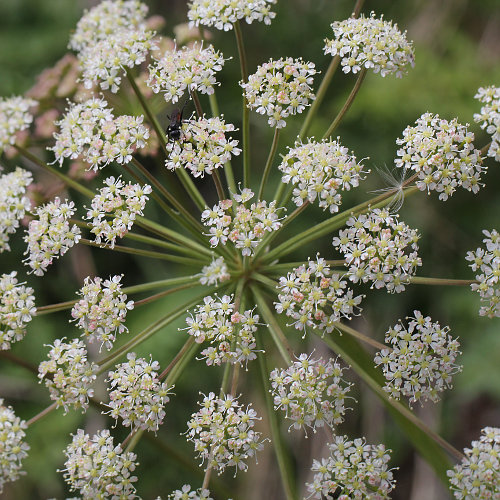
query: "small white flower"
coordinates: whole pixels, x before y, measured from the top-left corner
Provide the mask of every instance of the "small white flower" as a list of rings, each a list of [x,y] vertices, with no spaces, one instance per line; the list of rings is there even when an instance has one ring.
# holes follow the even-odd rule
[[[0,154],[10,145],[15,144],[16,134],[28,128],[33,120],[33,116],[28,110],[38,104],[36,101],[17,96],[7,98],[0,97]]]
[[[485,88],[481,87],[475,96],[484,106],[482,106],[479,114],[474,114],[474,121],[481,124],[481,128],[486,130],[486,131],[491,137],[491,143],[487,155],[496,159],[496,161],[500,161],[500,87],[490,86]]]
[[[200,283],[209,286],[214,285],[218,285],[219,281],[222,282],[230,279],[230,275],[226,264],[223,257],[219,257],[212,260],[211,264],[207,265],[202,268],[202,272],[200,276]]]

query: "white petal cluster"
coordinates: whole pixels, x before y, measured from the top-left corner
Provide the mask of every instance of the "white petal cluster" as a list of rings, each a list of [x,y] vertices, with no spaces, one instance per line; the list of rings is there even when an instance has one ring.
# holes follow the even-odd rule
[[[218,117],[208,118],[201,117],[194,121],[183,121],[181,126],[182,134],[181,140],[167,142],[166,146],[168,154],[165,164],[170,171],[182,167],[190,171],[194,178],[202,177],[206,174],[212,174],[213,170],[221,167],[233,157],[239,155],[241,151],[238,147],[238,141],[227,137],[226,133],[236,131],[235,126]]]
[[[306,484],[312,498],[320,499],[330,496],[341,499],[372,499],[376,500],[389,499],[389,495],[395,486],[391,469],[387,469],[390,458],[389,452],[383,444],[375,445],[366,444],[366,440],[359,438],[352,441],[346,436],[336,436],[334,442],[328,445],[330,456],[319,461],[313,460],[312,470],[315,474],[313,482]]]
[[[88,353],[83,341],[75,339],[68,343],[64,342],[65,339],[56,339],[48,355],[48,361],[42,361],[39,366],[39,381],[45,380],[45,384],[50,392],[50,398],[56,402],[58,407],[63,406],[66,414],[72,405],[75,409],[81,408],[84,413],[89,405],[89,399],[94,393],[92,386],[97,377],[98,365],[88,360]]]
[[[27,427],[26,422],[17,417],[11,407],[4,406],[4,400],[0,398],[0,493],[1,495],[5,483],[16,481],[20,476],[26,473],[21,470],[22,466],[22,460],[28,456],[27,452],[30,448],[28,444],[23,441],[26,435],[24,431]]]
[[[418,244],[419,236],[416,230],[412,229],[403,222],[399,220],[398,215],[391,215],[387,209],[374,209],[367,214],[363,214],[358,217],[352,217],[346,222],[347,228],[339,231],[339,236],[333,239],[333,246],[343,254],[348,268],[347,274],[353,283],[372,281],[372,288],[386,287],[388,292],[398,293],[404,290],[410,279],[415,273],[418,266],[421,266],[421,260],[418,256]]]
[[[215,78],[216,73],[222,70],[225,60],[221,53],[215,50],[212,44],[205,48],[195,43],[193,46],[170,50],[164,53],[162,59],[153,59],[153,63],[149,68],[149,78],[147,83],[154,93],[163,93],[166,102],[176,103],[183,95],[186,90],[195,90],[200,93],[209,95],[214,93],[214,85],[219,85]]]
[[[462,125],[455,119],[449,121],[440,118],[438,114],[424,113],[416,122],[416,127],[408,126],[403,132],[403,137],[396,140],[397,145],[403,146],[397,152],[399,158],[395,159],[395,166],[411,170],[418,174],[416,185],[420,190],[429,192],[433,190],[439,193],[439,199],[445,201],[452,196],[458,186],[477,194],[482,185],[480,181],[481,175],[486,169],[482,164],[481,152],[473,146],[474,134],[467,129],[468,125]]]
[[[192,0],[189,5],[188,17],[190,21],[190,26],[197,26],[202,25],[211,27],[212,26],[219,30],[229,31],[233,28],[233,24],[243,18],[249,25],[254,21],[264,22],[268,26],[276,14],[270,10],[272,5],[278,0],[211,0]]]
[[[67,458],[65,462],[64,477],[71,491],[78,491],[83,500],[92,500],[100,498],[108,498],[117,500],[123,498],[131,499],[137,498],[133,484],[138,478],[132,475],[137,465],[135,453],[129,452],[123,452],[120,445],[114,445],[113,438],[108,430],[99,431],[92,438],[81,429],[78,429],[71,442],[64,451]]]
[[[29,110],[32,107],[36,106],[37,102],[31,99],[28,99],[18,96],[7,98],[0,97],[0,154],[10,145],[15,144],[16,134],[28,128],[33,121],[33,117]]]
[[[10,349],[12,343],[22,340],[26,332],[26,326],[36,314],[35,299],[32,288],[24,285],[27,283],[18,283],[16,276],[18,272],[14,271],[9,274],[2,274],[0,277],[0,350],[6,350]]]
[[[374,73],[379,73],[382,77],[395,73],[397,77],[402,77],[407,65],[414,66],[414,54],[412,46],[406,39],[406,32],[401,33],[396,24],[383,20],[383,15],[378,19],[372,11],[369,17],[350,18],[343,21],[337,21],[331,24],[334,35],[334,40],[325,39],[324,53],[341,57],[341,65],[344,73],[356,73],[363,69],[372,69]]]
[[[214,500],[210,496],[210,491],[207,489],[200,488],[196,490],[191,490],[191,486],[187,484],[182,486],[182,490],[176,490],[168,496],[169,499],[176,500]]]
[[[140,429],[157,431],[165,416],[164,406],[169,401],[167,384],[160,382],[158,376],[159,364],[156,360],[148,362],[145,358],[136,358],[135,352],[129,352],[127,356],[128,362],[117,365],[115,370],[109,372],[107,381],[111,387],[109,394],[110,401],[108,405],[111,409],[109,413],[111,417],[117,420],[121,418],[125,427],[129,427],[133,430]]]
[[[145,22],[147,7],[139,1],[109,0],[101,3],[85,13],[78,23],[76,30],[70,41],[69,47],[77,52],[83,74],[83,81],[86,88],[92,88],[94,84],[99,83],[102,89],[117,92],[121,82],[122,75],[127,68],[131,68],[144,62],[149,52],[155,45],[153,39],[154,33],[146,29]]]
[[[83,335],[90,343],[97,341],[109,351],[112,347],[117,335],[129,330],[124,324],[128,310],[132,310],[134,306],[134,301],[127,301],[127,295],[121,291],[121,280],[124,275],[116,275],[104,281],[99,276],[92,280],[90,277],[85,278],[84,285],[78,293],[82,298],[75,304],[71,312],[72,317],[78,327],[83,331]]]
[[[500,428],[492,427],[487,427],[481,430],[481,435],[478,441],[472,441],[472,447],[464,449],[465,456],[460,464],[456,465],[452,470],[447,471],[450,483],[450,487],[455,498],[460,500],[489,499],[496,499],[500,498]]]
[[[471,284],[472,290],[477,291],[481,297],[481,301],[488,304],[481,307],[479,313],[482,316],[488,316],[489,318],[500,317],[500,234],[494,229],[490,231],[483,230],[483,234],[487,237],[482,242],[486,244],[484,248],[479,247],[474,251],[467,252],[466,260],[472,262],[469,265],[473,271],[479,271],[475,278],[480,282]]]
[[[250,404],[245,411],[233,396],[216,397],[212,392],[199,403],[202,409],[191,415],[191,419],[188,423],[187,439],[194,443],[196,452],[203,462],[207,461],[206,468],[210,467],[222,474],[226,467],[235,467],[236,471],[248,469],[247,459],[263,448],[263,440],[260,439],[261,433],[254,431],[255,420],[259,420]]]
[[[81,230],[75,225],[71,226],[69,220],[76,211],[74,203],[66,201],[62,203],[59,198],[55,198],[54,201],[48,203],[35,209],[36,219],[30,221],[26,235],[24,239],[28,246],[26,252],[28,256],[23,262],[27,264],[35,275],[42,276],[54,259],[56,259],[63,255],[81,239]]]
[[[134,116],[124,115],[115,117],[104,99],[92,98],[82,103],[71,103],[63,118],[56,123],[61,132],[53,134],[56,141],[55,145],[48,149],[54,152],[57,161],[61,165],[65,158],[75,159],[79,158],[89,164],[91,169],[96,171],[112,162],[126,164],[130,162],[133,154],[136,150],[144,147],[149,137],[149,130],[143,123],[143,116]]]
[[[407,318],[409,322],[407,328],[401,321],[386,332],[385,342],[390,345],[390,349],[384,349],[377,353],[374,359],[376,366],[382,365],[383,372],[386,382],[384,389],[392,398],[399,399],[402,395],[410,398],[410,404],[418,401],[423,402],[429,399],[434,402],[439,401],[439,394],[447,388],[451,388],[452,375],[462,370],[460,366],[455,364],[457,355],[460,354],[458,341],[449,335],[449,326],[441,327],[438,322],[433,322],[429,316],[424,317],[420,311],[414,310],[414,317]]]
[[[213,259],[210,264],[202,268],[202,272],[200,276],[200,283],[207,286],[216,285],[220,282],[227,281],[230,277],[227,266],[225,262],[223,257],[218,257],[217,259]]]
[[[316,427],[323,427],[325,424],[331,428],[336,424],[343,422],[345,413],[345,398],[352,384],[347,383],[342,379],[343,371],[339,363],[332,359],[325,361],[321,358],[315,359],[302,353],[286,370],[275,369],[270,373],[271,391],[274,398],[274,410],[280,409],[286,413],[286,417],[292,420],[294,429],[310,427],[316,433]]]
[[[132,227],[137,215],[142,215],[149,195],[152,191],[152,187],[146,184],[142,186],[138,184],[126,183],[120,178],[110,177],[104,180],[105,187],[100,189],[98,194],[92,199],[91,208],[87,210],[86,220],[91,221],[92,227],[91,231],[95,236],[95,242],[103,246],[108,246],[113,250],[117,238],[123,238]]]
[[[240,249],[243,256],[251,256],[255,247],[259,244],[266,232],[276,231],[282,226],[277,213],[276,201],[272,201],[268,206],[267,201],[260,201],[251,204],[249,208],[246,206],[255,194],[249,188],[244,188],[241,193],[233,195],[235,202],[231,200],[222,200],[211,209],[206,209],[201,215],[204,225],[209,227],[210,245],[215,248],[219,243],[225,246],[228,240],[235,244],[235,248]]]
[[[258,67],[256,72],[248,77],[248,82],[240,82],[249,108],[254,109],[260,114],[269,116],[268,122],[271,127],[282,128],[286,126],[285,118],[291,115],[302,113],[315,97],[312,90],[313,78],[317,72],[314,63],[288,57],[284,59],[272,60]]]
[[[208,366],[215,365],[219,366],[224,362],[243,365],[256,358],[257,347],[254,334],[257,330],[259,316],[251,310],[240,313],[235,310],[234,297],[225,295],[221,299],[217,295],[204,297],[204,303],[195,308],[194,314],[185,319],[188,326],[186,329],[188,334],[193,336],[197,343],[210,342],[211,346],[203,350],[201,359],[205,359]]]
[[[483,88],[484,87],[479,88],[475,98],[485,105],[481,107],[480,113],[474,115],[474,121],[481,124],[481,128],[486,130],[486,131],[491,137],[491,143],[487,155],[496,159],[496,161],[500,161],[500,87],[490,86]]]
[[[293,191],[293,202],[300,207],[307,200],[312,203],[317,199],[320,207],[333,213],[337,212],[342,200],[339,191],[348,190],[359,185],[359,181],[365,179],[361,175],[369,172],[363,170],[363,165],[357,162],[355,156],[349,153],[348,149],[342,146],[338,140],[324,140],[318,143],[310,138],[308,144],[296,143],[294,148],[290,148],[287,154],[283,156],[282,162],[278,167],[283,173],[282,181],[287,184],[291,182],[295,187]]]
[[[297,330],[306,332],[308,327],[330,333],[335,329],[335,323],[344,317],[348,319],[360,309],[359,305],[363,299],[364,295],[354,296],[353,291],[347,287],[347,283],[340,274],[332,272],[329,265],[318,254],[315,260],[308,260],[308,264],[300,266],[280,279],[277,287],[279,290],[278,301],[275,305],[277,313],[284,313],[293,320],[292,324]]]

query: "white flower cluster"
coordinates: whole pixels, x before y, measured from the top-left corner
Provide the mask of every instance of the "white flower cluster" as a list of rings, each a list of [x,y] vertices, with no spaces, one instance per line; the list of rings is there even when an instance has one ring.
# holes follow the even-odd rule
[[[83,336],[87,338],[90,343],[97,341],[109,351],[112,347],[117,335],[129,330],[124,324],[128,310],[132,310],[135,304],[132,300],[127,302],[127,295],[122,292],[121,280],[124,275],[116,275],[104,281],[99,276],[93,280],[89,277],[85,278],[84,285],[78,293],[82,298],[72,308],[71,315],[77,326],[83,330]]]
[[[349,269],[347,273],[352,283],[372,281],[372,288],[386,287],[389,292],[396,293],[403,291],[411,276],[415,274],[417,266],[421,266],[421,260],[418,256],[418,243],[419,236],[416,230],[412,229],[403,222],[399,220],[398,215],[391,215],[387,209],[374,209],[367,214],[363,214],[358,217],[352,217],[346,222],[347,228],[339,231],[339,236],[333,239],[333,246],[343,254]]]
[[[394,73],[401,78],[407,65],[414,66],[414,55],[412,45],[406,40],[406,33],[401,33],[396,25],[389,21],[384,21],[383,17],[377,18],[373,12],[367,17],[352,18],[342,21],[337,21],[331,24],[334,35],[334,40],[325,39],[324,54],[338,55],[341,59],[342,68],[344,73],[356,73],[363,69],[372,69],[374,73],[379,73],[382,77]]]
[[[227,281],[230,277],[227,266],[225,262],[223,257],[218,257],[217,259],[213,259],[209,265],[203,267],[200,276],[200,283],[207,286],[216,285],[220,282]]]
[[[182,121],[182,138],[178,141],[169,141],[166,145],[168,154],[165,164],[170,171],[182,167],[190,171],[194,178],[202,177],[206,174],[212,174],[213,170],[221,167],[233,157],[239,155],[241,151],[237,146],[239,141],[225,137],[226,133],[236,130],[233,124],[226,123],[220,117],[206,118],[202,117],[194,121]]]
[[[182,490],[176,490],[168,496],[169,499],[176,500],[214,500],[210,496],[210,491],[207,489],[200,488],[196,490],[191,490],[191,486],[187,484],[182,486]]]
[[[36,314],[35,299],[32,287],[25,287],[25,283],[18,283],[16,276],[18,272],[14,271],[9,274],[2,274],[0,277],[0,350],[6,350],[10,349],[12,343],[22,340],[26,332],[26,326]]]
[[[108,405],[111,409],[109,413],[111,417],[115,419],[122,418],[124,427],[129,427],[133,430],[140,429],[157,431],[162,422],[165,415],[164,406],[169,401],[167,384],[160,382],[157,372],[160,367],[157,361],[148,362],[143,358],[136,358],[135,352],[129,352],[127,356],[128,362],[117,365],[115,370],[109,372],[107,381],[112,386],[109,395],[110,401]]]
[[[285,118],[298,113],[302,113],[315,97],[312,90],[313,78],[317,72],[313,62],[305,62],[301,59],[282,58],[278,60],[270,60],[257,68],[256,73],[250,75],[247,82],[239,82],[244,91],[244,95],[247,101],[247,106],[251,109],[256,109],[257,113],[268,116],[268,122],[271,127],[282,128],[286,126]]]
[[[33,120],[33,115],[29,112],[29,108],[36,106],[37,102],[31,99],[28,99],[18,96],[7,98],[0,97],[0,154],[10,145],[15,144],[16,134],[21,131],[27,129]]]
[[[485,129],[488,134],[491,135],[491,143],[487,155],[496,159],[496,161],[500,161],[500,87],[490,86],[485,88],[481,87],[475,96],[484,106],[482,106],[479,114],[474,114],[474,121],[481,124],[481,128]]]
[[[480,181],[481,175],[486,169],[482,164],[481,152],[475,149],[473,144],[474,134],[467,130],[468,125],[462,125],[455,119],[449,121],[440,118],[438,114],[426,113],[416,120],[416,127],[408,126],[403,132],[403,137],[397,139],[396,143],[402,147],[397,152],[399,158],[395,159],[395,166],[415,171],[418,175],[416,185],[420,190],[429,192],[433,190],[439,193],[439,200],[446,201],[455,191],[458,186],[477,194],[482,185]]]
[[[34,274],[41,277],[55,258],[63,255],[81,239],[81,232],[77,225],[70,226],[69,220],[73,215],[75,211],[75,206],[73,202],[63,202],[57,197],[51,202],[36,208],[35,212],[38,218],[30,221],[26,235],[24,239],[28,246],[26,252],[29,256],[22,261],[30,266]]]
[[[310,202],[319,201],[319,206],[324,209],[329,209],[330,213],[336,213],[341,203],[341,196],[338,190],[348,190],[359,185],[359,181],[365,179],[361,175],[369,172],[363,170],[363,164],[357,163],[354,155],[349,154],[349,150],[341,145],[338,137],[337,141],[331,140],[324,140],[319,143],[310,139],[307,144],[296,143],[294,148],[290,148],[278,168],[283,172],[282,181],[287,184],[291,182],[295,187],[293,191],[293,202],[298,206],[302,206],[306,198]]]
[[[20,476],[26,472],[21,471],[22,465],[22,460],[28,456],[27,452],[30,448],[28,444],[23,441],[26,435],[24,431],[27,427],[26,422],[17,417],[11,407],[4,406],[4,400],[0,398],[0,493],[1,495],[5,483],[16,481]]]
[[[472,441],[472,448],[465,448],[464,452],[466,456],[462,459],[462,462],[447,472],[451,484],[450,488],[453,492],[455,498],[467,500],[480,499],[490,499],[497,500],[500,496],[500,428],[491,427],[487,427],[481,430],[481,435],[478,441]]]
[[[123,238],[128,231],[132,228],[137,215],[142,215],[147,201],[149,199],[147,195],[152,192],[152,187],[146,184],[142,186],[139,184],[126,183],[120,178],[110,177],[104,180],[105,187],[99,190],[99,193],[94,196],[91,203],[91,209],[87,209],[87,214],[84,218],[91,221],[92,227],[91,231],[95,236],[95,242],[103,246],[109,245],[112,250],[115,246],[116,238]]]
[[[30,210],[31,204],[30,199],[26,195],[27,187],[31,184],[33,179],[31,173],[21,168],[17,167],[15,171],[0,176],[0,253],[6,250],[11,250],[8,242],[10,234],[14,233],[19,226],[19,221],[24,218],[26,211]]]
[[[325,424],[331,428],[336,424],[343,422],[345,411],[345,398],[352,384],[347,383],[342,379],[343,371],[339,363],[332,359],[325,361],[321,358],[315,360],[306,354],[302,354],[285,370],[276,369],[271,372],[270,377],[275,410],[279,408],[286,413],[286,417],[294,421],[293,425],[295,429],[310,427],[316,433],[316,427],[323,427]]]
[[[438,322],[433,322],[429,316],[424,317],[420,311],[414,310],[414,317],[409,317],[408,328],[401,321],[386,332],[385,341],[391,348],[381,350],[376,354],[374,359],[376,366],[382,365],[383,372],[386,379],[385,391],[389,393],[392,398],[399,399],[402,395],[410,398],[410,404],[419,401],[423,402],[428,399],[435,402],[439,400],[439,394],[451,386],[452,375],[462,370],[460,366],[455,364],[457,355],[460,354],[458,341],[449,335],[449,326],[441,327]]]
[[[250,309],[242,313],[236,312],[232,296],[224,295],[221,299],[217,295],[204,297],[204,303],[195,308],[194,315],[186,318],[187,328],[187,333],[193,336],[197,344],[207,341],[213,344],[201,352],[208,366],[215,365],[219,366],[224,362],[243,365],[256,358],[256,343],[254,334],[257,330],[259,316]]]
[[[251,204],[250,208],[246,207],[247,202],[253,198],[254,194],[250,189],[244,188],[241,193],[233,195],[236,204],[231,200],[222,200],[211,209],[206,209],[201,215],[203,223],[210,228],[209,233],[211,246],[215,247],[219,244],[226,245],[228,239],[234,243],[235,247],[241,250],[243,256],[251,256],[255,247],[259,244],[266,232],[276,231],[282,226],[277,214],[276,201],[272,201],[268,206],[267,201],[260,201]]]
[[[479,314],[491,318],[500,316],[500,234],[494,229],[490,231],[483,230],[483,234],[487,237],[483,241],[485,248],[477,248],[476,251],[469,251],[465,259],[471,262],[469,265],[473,271],[480,271],[475,278],[480,282],[471,284],[472,290],[477,291],[481,297],[481,301],[485,302],[489,305],[480,308]]]
[[[162,59],[154,60],[149,69],[150,74],[147,83],[154,93],[162,92],[166,102],[176,103],[183,95],[185,91],[193,89],[202,94],[214,94],[214,85],[218,84],[215,77],[216,72],[221,71],[225,61],[224,57],[210,45],[205,48],[195,43],[193,46],[170,50],[164,53]]]
[[[67,458],[63,472],[65,480],[70,487],[70,491],[78,491],[84,500],[103,498],[119,499],[124,498],[130,499],[137,498],[133,484],[138,478],[132,475],[137,465],[135,453],[129,452],[123,452],[120,445],[115,445],[108,429],[99,431],[92,438],[81,429],[78,429],[71,442],[64,451]]]
[[[143,115],[137,117],[126,115],[119,116],[115,118],[106,101],[99,98],[92,98],[82,103],[72,103],[61,120],[55,123],[60,129],[60,133],[55,133],[56,144],[50,149],[54,152],[56,159],[61,165],[65,158],[75,159],[82,158],[95,171],[115,161],[120,164],[125,164],[129,163],[135,150],[144,147],[149,136],[149,129],[143,125]]]
[[[68,343],[64,342],[65,339],[56,339],[48,355],[49,360],[40,362],[38,376],[41,381],[45,379],[45,384],[50,393],[50,398],[56,402],[58,407],[63,406],[66,414],[71,406],[76,409],[81,408],[84,413],[89,407],[89,399],[94,393],[92,386],[97,377],[98,365],[88,360],[88,353],[83,341],[75,339]]]
[[[121,76],[127,68],[131,68],[144,62],[149,52],[155,45],[153,39],[154,33],[146,29],[145,22],[147,7],[139,1],[133,0],[106,0],[85,13],[78,23],[75,32],[71,38],[69,48],[77,51],[83,73],[83,81],[86,88],[90,89],[98,81],[102,90],[109,89],[113,92],[117,92],[121,82]]]
[[[188,423],[187,439],[194,443],[196,451],[204,463],[207,459],[207,465],[220,473],[227,467],[234,466],[237,470],[244,470],[248,469],[247,459],[263,448],[263,442],[260,438],[261,434],[253,429],[257,419],[256,412],[250,406],[245,410],[232,395],[226,395],[222,398],[216,397],[212,392],[200,402],[201,410],[191,415],[191,419]]]
[[[296,268],[285,277],[281,277],[277,287],[280,291],[278,298],[279,302],[275,303],[275,307],[278,313],[284,313],[293,319],[292,325],[298,330],[306,332],[306,327],[316,328],[329,333],[335,329],[335,325],[342,317],[349,318],[360,309],[359,305],[363,299],[364,295],[354,296],[353,291],[347,287],[347,283],[340,274],[333,273],[324,259],[317,254],[315,261],[309,259],[307,264]]]
[[[315,474],[313,482],[306,485],[313,498],[320,499],[330,496],[341,499],[373,499],[381,500],[390,498],[389,494],[395,486],[392,473],[388,466],[390,456],[383,444],[375,445],[366,444],[365,438],[351,441],[347,436],[336,436],[334,443],[328,444],[330,456],[319,461],[313,460],[312,470]]]
[[[236,0],[192,0],[189,5],[188,17],[190,21],[190,26],[213,26],[219,30],[230,31],[238,20],[243,19],[249,24],[255,21],[263,22],[269,25],[276,14],[270,10],[272,4],[276,4],[277,0]]]

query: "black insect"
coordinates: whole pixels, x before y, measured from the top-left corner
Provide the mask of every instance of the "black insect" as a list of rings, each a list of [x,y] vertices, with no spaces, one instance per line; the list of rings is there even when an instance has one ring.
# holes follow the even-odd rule
[[[174,108],[171,115],[166,115],[170,120],[170,124],[167,126],[166,133],[167,136],[170,141],[179,141],[182,136],[182,121],[184,105],[182,109]]]

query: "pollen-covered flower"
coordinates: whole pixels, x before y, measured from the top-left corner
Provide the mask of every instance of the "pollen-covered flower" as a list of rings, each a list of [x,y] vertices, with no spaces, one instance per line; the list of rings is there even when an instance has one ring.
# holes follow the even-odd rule
[[[204,297],[204,303],[195,308],[194,315],[190,315],[186,320],[189,327],[185,328],[188,334],[193,336],[197,343],[210,342],[211,346],[201,351],[202,359],[206,360],[207,365],[219,365],[224,362],[242,365],[256,358],[257,351],[255,338],[259,317],[252,309],[240,313],[236,311],[232,296],[224,295],[221,299],[216,295]]]
[[[201,215],[204,225],[209,227],[210,245],[215,248],[219,243],[225,246],[228,240],[234,243],[235,247],[241,250],[242,256],[251,256],[255,247],[259,244],[266,232],[275,231],[281,227],[281,223],[277,213],[276,201],[272,201],[268,206],[267,201],[259,201],[251,204],[249,208],[246,206],[255,194],[249,188],[244,188],[240,194],[234,194],[235,203],[231,200],[222,200],[211,209],[206,209]]]
[[[255,421],[259,419],[250,404],[246,410],[232,395],[226,395],[222,397],[216,397],[212,392],[199,403],[202,409],[191,415],[191,419],[188,423],[187,439],[193,442],[198,456],[202,458],[202,462],[207,462],[206,468],[210,467],[221,473],[228,467],[234,466],[236,471],[248,469],[247,459],[255,455],[257,451],[262,449],[264,441],[260,439],[261,434],[253,429]]]
[[[496,499],[500,497],[500,428],[491,427],[487,427],[481,430],[481,435],[478,441],[472,441],[472,448],[464,448],[465,456],[460,464],[458,464],[451,470],[447,471],[447,474],[450,479],[450,487],[456,499],[472,500],[475,499]]]
[[[481,307],[479,313],[481,316],[496,317],[500,317],[500,234],[494,229],[490,231],[483,230],[483,234],[487,237],[483,241],[485,248],[480,247],[473,251],[467,253],[466,260],[472,262],[469,265],[473,271],[479,271],[475,278],[480,282],[471,284],[471,288],[479,293],[482,302],[486,302],[488,304]]]
[[[282,58],[278,60],[270,60],[257,68],[256,73],[250,75],[247,82],[240,82],[249,108],[256,109],[257,113],[268,116],[268,122],[271,127],[282,128],[286,126],[285,118],[298,113],[302,113],[315,97],[312,90],[313,78],[317,72],[313,62],[305,62],[301,59]]]
[[[142,186],[139,184],[126,183],[120,178],[110,177],[104,180],[105,187],[99,190],[99,193],[92,199],[91,208],[87,212],[85,219],[91,221],[92,227],[91,231],[95,236],[95,242],[103,246],[109,245],[110,249],[115,247],[116,238],[123,238],[128,231],[132,228],[137,215],[142,215],[147,201],[149,199],[147,195],[152,192],[152,187],[146,184]]]
[[[22,340],[26,332],[26,326],[36,314],[35,299],[32,288],[25,286],[25,283],[18,283],[16,276],[18,272],[14,271],[9,274],[2,274],[0,277],[0,350],[6,350],[10,349],[12,343]]]
[[[143,123],[143,115],[136,116],[122,115],[115,118],[105,99],[92,98],[80,104],[72,103],[61,120],[56,123],[61,132],[53,134],[56,140],[55,146],[48,149],[54,152],[57,161],[61,165],[65,158],[76,159],[82,158],[95,171],[113,162],[121,164],[126,164],[130,162],[133,154],[138,148],[144,148],[149,137],[149,130]]]
[[[45,384],[50,392],[50,398],[57,402],[57,407],[63,406],[66,413],[72,407],[76,409],[81,408],[83,412],[87,410],[89,403],[89,399],[94,393],[92,386],[97,377],[98,365],[88,360],[88,353],[83,341],[75,339],[68,343],[64,342],[65,339],[56,339],[48,355],[48,361],[40,362],[38,375],[40,382],[45,379]]]
[[[176,500],[213,500],[210,496],[210,491],[207,489],[200,488],[196,490],[191,490],[191,486],[187,484],[182,486],[182,490],[176,490],[168,496],[169,499]]]
[[[137,498],[133,484],[138,479],[132,474],[138,464],[134,452],[123,452],[121,445],[115,445],[108,429],[99,431],[92,438],[81,429],[78,429],[71,442],[63,452],[66,456],[65,467],[62,471],[66,482],[69,486],[71,491],[78,491],[84,500],[90,500],[100,498],[110,498],[114,499],[125,498]]]
[[[163,93],[166,102],[176,103],[183,95],[186,90],[194,90],[202,94],[213,94],[215,85],[219,84],[216,80],[216,73],[221,71],[225,61],[224,57],[210,45],[205,48],[195,43],[193,46],[170,50],[164,53],[162,58],[154,61],[149,69],[150,73],[147,83],[154,93]]]
[[[343,254],[346,261],[345,265],[349,268],[347,274],[353,283],[372,281],[372,288],[386,287],[389,293],[400,292],[404,290],[410,279],[415,273],[418,266],[421,266],[421,260],[418,256],[418,243],[419,236],[416,230],[412,229],[403,222],[399,220],[398,215],[391,215],[387,209],[374,209],[367,214],[363,214],[358,217],[352,217],[346,222],[347,228],[339,231],[339,236],[333,239],[333,246]]]
[[[222,282],[230,279],[230,275],[226,264],[223,257],[219,257],[212,260],[211,264],[203,267],[200,277],[200,283],[209,286],[214,285],[218,285],[219,281]]]
[[[181,127],[181,139],[177,141],[169,141],[166,145],[168,154],[165,164],[170,171],[182,167],[190,171],[193,177],[202,177],[206,174],[212,174],[213,170],[221,167],[233,157],[239,155],[241,151],[237,146],[239,142],[226,136],[227,132],[232,132],[236,130],[233,125],[218,117],[208,118],[203,117],[193,121],[189,120],[183,121]]]
[[[253,0],[250,2],[247,0],[192,0],[189,5],[188,17],[190,21],[190,26],[213,26],[217,29],[227,31],[233,29],[233,24],[242,18],[249,24],[255,21],[263,22],[269,25],[276,14],[270,10],[272,5],[278,0]]]
[[[5,483],[16,481],[20,476],[26,473],[21,470],[23,459],[27,457],[27,452],[30,448],[28,444],[24,442],[26,425],[25,421],[16,416],[11,406],[4,406],[4,400],[0,398],[0,493],[1,495]]]
[[[89,277],[85,278],[84,286],[78,293],[82,298],[75,304],[71,312],[72,317],[76,324],[83,332],[83,336],[87,338],[90,343],[96,341],[109,350],[113,347],[113,343],[116,339],[117,334],[129,331],[124,324],[128,310],[134,309],[134,301],[127,301],[127,295],[122,292],[121,280],[124,275],[116,275],[104,281],[99,276],[93,280]]]
[[[15,144],[17,133],[28,128],[33,121],[33,117],[29,109],[37,105],[36,101],[17,96],[7,98],[0,97],[0,154],[10,145]]]
[[[390,345],[390,349],[384,349],[376,354],[374,359],[376,366],[382,365],[383,372],[386,380],[385,391],[389,393],[392,398],[399,399],[402,395],[410,398],[410,404],[419,401],[423,402],[428,399],[435,402],[439,400],[439,393],[451,387],[452,375],[462,370],[460,366],[455,364],[457,355],[460,354],[458,341],[449,335],[449,326],[441,327],[438,322],[433,322],[429,316],[424,317],[421,312],[414,310],[414,317],[410,317],[407,328],[401,321],[386,332],[385,342]]]
[[[397,145],[403,146],[397,152],[399,158],[395,159],[395,166],[412,170],[418,174],[416,185],[420,190],[429,192],[433,190],[439,193],[439,199],[445,201],[452,196],[458,186],[477,194],[482,185],[480,181],[481,175],[488,168],[482,165],[481,153],[473,146],[474,134],[467,129],[468,125],[462,125],[455,119],[449,121],[440,118],[437,114],[426,113],[416,120],[416,127],[408,126],[403,132],[403,137],[396,140]]]
[[[280,291],[275,307],[278,313],[284,313],[293,320],[292,325],[298,330],[306,332],[307,327],[317,328],[324,332],[331,333],[335,328],[335,323],[344,317],[348,319],[360,309],[359,305],[363,299],[364,295],[354,296],[353,291],[347,287],[347,283],[340,274],[332,272],[329,265],[318,254],[315,260],[308,260],[308,264],[300,266],[280,279],[277,287]]]
[[[412,45],[406,40],[406,32],[401,33],[396,24],[383,20],[383,16],[377,19],[372,11],[369,17],[350,18],[343,21],[336,21],[330,25],[334,34],[334,40],[325,39],[324,53],[341,57],[341,64],[344,73],[356,73],[363,69],[372,69],[374,73],[379,73],[382,77],[394,73],[398,78],[402,76],[406,66],[414,66],[414,55]]]
[[[38,276],[42,276],[54,259],[56,259],[63,255],[81,239],[81,230],[75,225],[71,226],[69,220],[73,215],[75,211],[74,203],[66,201],[62,203],[59,198],[55,198],[55,200],[35,209],[36,219],[30,221],[24,241],[28,244],[26,252],[29,256],[22,261],[30,266],[33,273]]]
[[[342,379],[343,371],[339,363],[332,359],[325,361],[321,358],[315,359],[302,353],[286,370],[275,369],[271,372],[270,377],[275,410],[280,409],[286,413],[286,417],[292,420],[294,429],[310,427],[316,432],[316,427],[323,427],[325,424],[331,428],[336,424],[343,422],[345,411],[345,398],[352,384],[347,383]]]
[[[486,131],[491,137],[491,143],[487,155],[496,159],[496,161],[500,161],[500,87],[490,86],[485,88],[479,88],[475,98],[485,105],[481,107],[480,113],[474,115],[474,121],[481,124],[481,128],[486,130]]]
[[[136,429],[152,430],[156,432],[163,421],[165,414],[164,408],[169,399],[168,394],[169,388],[166,383],[160,381],[158,377],[159,363],[155,361],[148,361],[143,358],[136,358],[135,352],[129,352],[127,356],[128,362],[117,365],[115,370],[109,372],[107,381],[111,387],[109,394],[110,401],[108,405],[111,409],[108,414],[116,420],[120,417],[124,426]]]
[[[389,494],[395,486],[392,470],[387,468],[390,457],[389,452],[383,444],[375,445],[366,444],[366,440],[359,438],[352,441],[346,436],[335,436],[335,441],[328,445],[330,456],[319,461],[313,460],[312,470],[315,474],[313,482],[306,484],[312,498],[320,499],[329,496],[341,499],[351,498],[356,499],[390,499]]]
[[[298,206],[302,206],[305,200],[312,202],[318,200],[320,208],[329,209],[330,213],[337,212],[342,200],[339,191],[349,190],[359,185],[359,181],[365,179],[361,175],[370,172],[363,170],[363,164],[357,162],[355,156],[349,153],[348,149],[342,146],[337,137],[337,141],[331,140],[324,140],[319,143],[311,139],[305,144],[297,142],[294,148],[290,148],[278,168],[283,172],[282,183],[292,183],[295,187],[293,191],[293,201]]]

